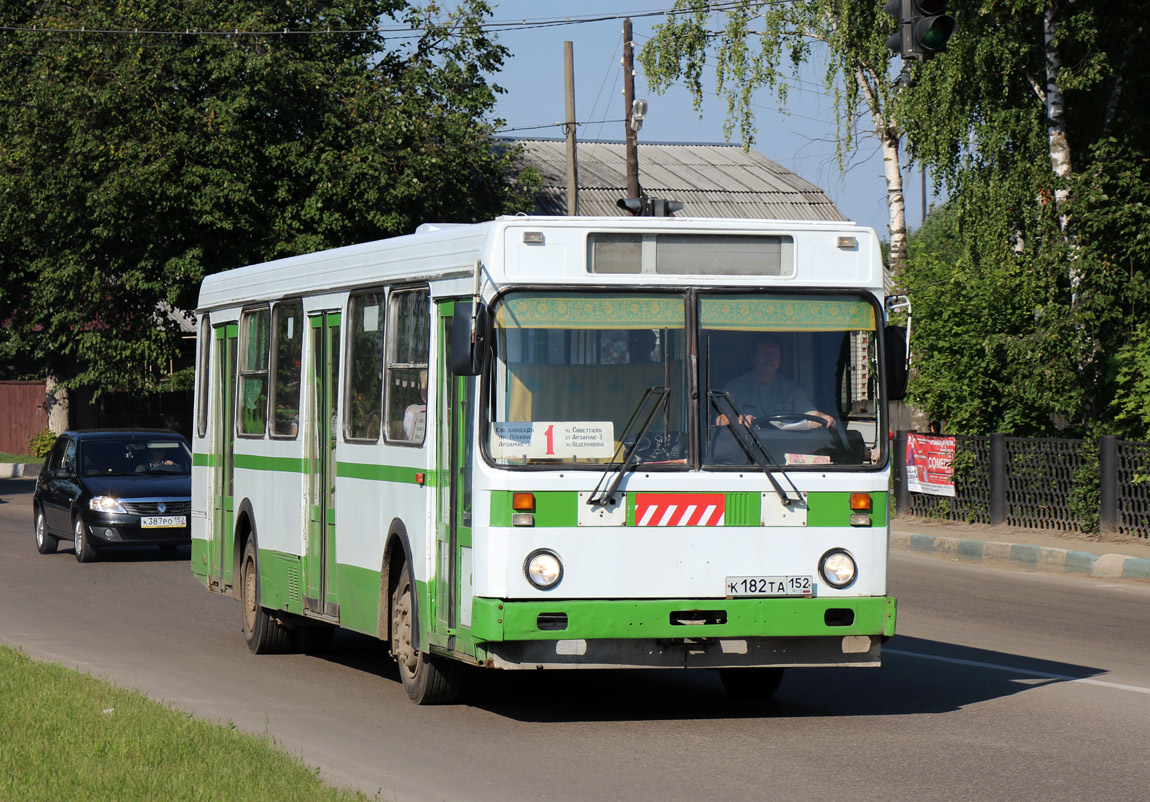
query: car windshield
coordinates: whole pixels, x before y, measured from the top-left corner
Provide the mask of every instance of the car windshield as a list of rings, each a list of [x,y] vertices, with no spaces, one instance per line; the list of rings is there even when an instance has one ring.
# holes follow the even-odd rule
[[[135,438],[101,439],[81,441],[79,453],[80,470],[82,475],[189,475],[191,466],[191,452],[182,440],[156,438],[152,439]]]
[[[496,356],[488,446],[491,457],[500,465],[550,464],[604,466],[637,439],[633,459],[647,466],[687,464],[687,425],[684,298],[680,295],[555,292],[510,293],[495,309]]]

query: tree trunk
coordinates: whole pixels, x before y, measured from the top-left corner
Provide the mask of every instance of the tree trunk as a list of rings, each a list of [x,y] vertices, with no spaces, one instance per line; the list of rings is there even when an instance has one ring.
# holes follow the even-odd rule
[[[1061,67],[1061,56],[1054,41],[1057,33],[1057,4],[1055,3],[1044,13],[1044,28],[1046,79],[1045,106],[1052,174],[1061,182],[1055,191],[1056,208],[1059,213],[1060,226],[1065,234],[1067,219],[1062,212],[1063,204],[1069,193],[1067,184],[1072,172],[1070,143],[1067,136],[1064,98],[1058,80],[1058,74]]]
[[[71,424],[70,417],[71,410],[69,389],[60,385],[60,371],[54,366],[50,366],[46,373],[46,405],[48,412],[48,427],[53,433],[58,435],[69,429]]]
[[[908,255],[908,240],[903,183],[899,161],[899,150],[901,135],[895,122],[882,113],[877,94],[866,72],[861,66],[856,69],[856,80],[872,118],[882,149],[888,201],[890,246],[889,258],[891,271],[884,279],[884,286],[888,294],[899,285],[899,277]]]

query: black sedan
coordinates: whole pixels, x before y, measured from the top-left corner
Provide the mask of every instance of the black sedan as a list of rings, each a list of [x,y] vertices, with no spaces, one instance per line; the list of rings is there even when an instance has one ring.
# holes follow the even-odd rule
[[[169,548],[190,542],[191,453],[184,438],[176,432],[164,430],[83,430],[66,432],[57,439],[42,468],[36,484],[33,501],[36,544],[40,554],[54,553],[60,540],[74,540],[75,557],[81,562],[91,562],[104,547],[123,545],[157,545]]]

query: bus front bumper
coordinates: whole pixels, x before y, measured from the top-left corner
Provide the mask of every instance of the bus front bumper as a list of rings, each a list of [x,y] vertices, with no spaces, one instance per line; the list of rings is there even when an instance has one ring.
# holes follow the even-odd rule
[[[852,598],[660,600],[507,601],[475,598],[471,630],[486,664],[505,669],[660,667],[879,666],[881,643],[895,633],[896,601],[893,597]]]

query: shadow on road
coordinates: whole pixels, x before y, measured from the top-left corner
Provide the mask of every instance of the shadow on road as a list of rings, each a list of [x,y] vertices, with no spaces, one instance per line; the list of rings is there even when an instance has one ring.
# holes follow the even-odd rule
[[[0,504],[10,503],[9,498],[19,496],[29,496],[35,491],[35,477],[20,477],[16,478],[4,478],[0,479]]]
[[[515,720],[538,723],[655,720],[832,717],[940,714],[1052,684],[1098,676],[1106,672],[1099,669],[916,638],[898,636],[888,642],[882,669],[789,668],[778,692],[770,701],[754,702],[728,697],[715,672],[704,669],[674,670],[502,671],[471,669],[466,673],[464,703]],[[341,630],[323,659],[380,676],[399,685],[398,673],[382,641]]]

